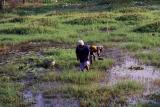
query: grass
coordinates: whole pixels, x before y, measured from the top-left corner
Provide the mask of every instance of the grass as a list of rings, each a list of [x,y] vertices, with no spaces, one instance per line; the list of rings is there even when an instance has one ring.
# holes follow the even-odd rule
[[[139,83],[135,81],[127,80],[128,81],[124,81],[117,83],[113,89],[115,90],[115,92],[123,94],[127,94],[127,95],[136,93],[137,92],[142,91],[143,90],[143,86]]]
[[[40,80],[45,81],[60,81],[64,83],[68,83],[79,84],[86,84],[94,82],[97,82],[103,79],[104,78],[104,74],[106,73],[99,71],[92,71],[88,72],[72,71],[65,71],[61,73],[53,72],[49,72],[47,73],[43,76],[42,76]]]
[[[103,24],[107,23],[107,19],[106,21],[104,20],[92,17],[80,17],[82,18],[72,20],[70,21],[65,22],[66,24],[77,25],[87,25],[99,23]]]
[[[25,26],[18,26],[13,28],[9,28],[0,30],[0,33],[5,34],[12,34],[23,35],[36,33],[43,34],[47,32],[48,34],[49,32],[52,33],[54,32],[53,29],[48,28],[41,26],[27,25]]]
[[[142,60],[142,62],[146,63],[146,64],[155,66],[159,67],[160,66],[159,62],[159,58],[160,54],[159,53],[155,51],[156,52],[142,53],[137,53],[136,56],[138,58],[141,60]]]
[[[108,2],[98,3],[102,1],[89,2],[88,4],[83,2],[80,6],[71,5],[65,6],[64,3],[39,5],[39,6],[22,7],[18,8],[13,11],[4,13],[0,13],[0,49],[4,49],[11,46],[19,46],[23,43],[34,41],[37,43],[43,41],[52,43],[52,47],[61,47],[57,48],[41,49],[42,52],[40,56],[36,53],[32,52],[19,58],[10,59],[7,64],[0,66],[0,81],[4,82],[0,88],[0,93],[3,97],[0,98],[0,102],[4,102],[0,106],[5,107],[12,105],[18,107],[14,102],[20,97],[16,94],[21,91],[13,82],[20,80],[25,80],[30,72],[38,81],[46,82],[51,81],[60,81],[66,84],[70,84],[72,85],[65,86],[61,89],[48,91],[44,94],[49,95],[53,92],[53,94],[62,93],[66,94],[66,97],[75,97],[79,99],[81,107],[91,107],[108,106],[112,101],[118,104],[126,104],[126,96],[127,96],[141,92],[143,88],[141,85],[134,81],[126,81],[119,83],[112,87],[106,87],[102,88],[96,85],[104,78],[106,69],[108,69],[115,63],[113,59],[108,58],[104,58],[104,60],[98,60],[91,65],[91,72],[79,72],[78,68],[80,62],[76,61],[75,48],[77,40],[82,39],[88,44],[101,44],[106,47],[123,49],[136,55],[136,57],[145,63],[151,65],[160,66],[159,62],[160,58],[158,51],[155,51],[160,46],[160,32],[159,21],[160,9],[154,6],[159,5],[158,0],[148,2],[144,2],[144,6],[136,6],[132,4],[133,2],[129,0],[126,1],[120,0],[116,3],[112,2],[109,6]],[[51,67],[50,65],[46,64],[46,61],[55,61],[55,65]],[[147,53],[143,52],[145,49],[154,51]],[[151,105],[140,104],[140,107],[149,106]],[[59,46],[55,46],[57,42]],[[118,97],[118,101],[114,100]],[[159,84],[157,81],[155,84]]]
[[[144,16],[143,16],[139,14],[125,14],[127,15],[123,15],[116,18],[116,20],[121,21],[138,21],[143,20]]]
[[[20,106],[22,102],[23,102],[21,98],[20,97],[19,91],[22,89],[22,86],[18,84],[14,83],[7,78],[9,77],[1,77],[4,78],[0,80],[1,84],[0,85],[0,97],[1,95],[0,99],[0,103],[1,101],[0,106],[3,107],[8,107],[12,105],[13,106],[21,107]]]
[[[115,102],[118,106],[118,104],[122,104],[123,106],[122,97],[120,101],[119,97],[125,96],[123,95],[128,95],[128,93],[136,93],[140,90],[142,89],[140,84],[137,83],[133,81],[127,81],[124,83],[119,83],[115,85],[115,86],[111,88],[112,87],[101,87],[94,85],[68,85],[60,89],[54,90],[50,90],[45,92],[44,95],[45,96],[47,97],[58,93],[62,93],[66,96],[63,96],[67,98],[73,97],[78,98],[80,101],[80,105],[83,107],[90,107],[105,106],[109,106],[113,100],[114,101],[117,97],[119,99]],[[124,92],[125,89],[125,94]],[[125,100],[124,101],[125,103]]]
[[[153,33],[156,32],[160,32],[160,21],[156,21],[158,22],[154,22],[143,26],[136,29],[135,30],[135,31],[145,33],[145,32],[149,32]]]
[[[104,72],[99,71],[95,71],[83,72],[79,72],[73,71],[75,72],[71,71],[67,72],[66,71],[61,74],[60,75],[58,80],[71,83],[80,84],[84,84],[94,82],[98,80],[98,81],[103,79],[104,77]]]

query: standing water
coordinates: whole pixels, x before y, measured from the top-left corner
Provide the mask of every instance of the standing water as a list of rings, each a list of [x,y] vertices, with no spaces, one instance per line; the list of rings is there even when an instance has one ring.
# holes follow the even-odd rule
[[[150,95],[154,93],[160,92],[160,85],[155,85],[154,82],[156,81],[160,81],[160,69],[156,68],[152,66],[147,66],[143,64],[140,64],[138,60],[134,58],[127,56],[126,55],[122,64],[118,65],[115,66],[110,69],[108,78],[108,82],[103,83],[103,85],[108,85],[110,86],[115,84],[119,82],[130,80],[138,81],[140,83],[144,86],[144,91],[142,96],[146,96]],[[147,100],[138,96],[138,98],[134,96],[135,97],[131,98],[128,99],[130,104],[135,104],[139,102],[147,102],[158,103],[150,100],[145,101]],[[140,100],[142,101],[139,101]]]

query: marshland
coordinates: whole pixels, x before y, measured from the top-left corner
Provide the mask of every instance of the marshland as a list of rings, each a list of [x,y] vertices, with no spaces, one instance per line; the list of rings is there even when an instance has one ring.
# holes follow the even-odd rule
[[[160,105],[160,0],[36,0],[23,0],[23,2],[19,1],[1,0],[0,3],[0,107],[159,107]],[[82,72],[79,68],[79,62],[77,61],[75,52],[76,44],[79,39],[84,40],[85,44],[89,45],[93,44],[98,45],[103,45],[104,48],[101,54],[102,59],[98,61],[98,57],[91,65],[89,71]]]

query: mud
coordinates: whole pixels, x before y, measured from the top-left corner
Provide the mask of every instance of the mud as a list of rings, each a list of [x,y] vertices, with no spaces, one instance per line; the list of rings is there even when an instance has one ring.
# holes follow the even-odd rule
[[[53,48],[57,48],[66,49],[74,48],[74,46],[70,44],[57,43],[50,41],[43,41],[39,42],[35,41],[31,41],[29,42],[21,43],[16,45],[10,46],[5,46],[4,48],[0,48],[0,65],[3,65],[7,63],[8,61],[14,59],[12,58],[24,57],[22,56],[32,54],[34,53],[38,55],[38,57],[41,53],[43,49]]]
[[[116,48],[108,48],[107,50],[106,48],[102,54],[103,59],[104,58],[110,58],[114,59],[116,63],[115,63],[111,69],[107,70],[106,75],[104,80],[99,83],[101,87],[106,86],[111,86],[121,81],[133,80],[137,81],[143,85],[144,87],[144,91],[141,95],[131,96],[133,97],[128,97],[128,103],[132,105],[135,105],[140,102],[145,103],[150,103],[159,104],[159,102],[153,100],[147,99],[147,95],[148,96],[153,93],[160,92],[160,85],[155,84],[155,81],[160,81],[160,69],[158,69],[152,66],[148,66],[141,63],[136,59],[125,53],[125,56],[122,51]],[[78,99],[72,98],[65,98],[64,96],[57,94],[56,96],[49,98],[42,94],[42,92],[51,89],[63,87],[64,84],[56,81],[54,82],[40,82],[36,81],[36,83],[34,79],[26,79],[28,80],[21,81],[19,81],[25,85],[26,85],[26,88],[23,92],[23,98],[26,103],[30,103],[33,105],[29,107],[79,107],[79,103]],[[41,53],[42,49],[47,48],[65,48],[63,49],[73,48],[72,46],[61,44],[51,44],[48,42],[29,42],[29,43],[21,45],[21,46],[15,48],[11,51],[6,54],[0,56],[0,64],[4,64],[5,62],[3,61],[6,61],[6,63],[10,63],[8,61],[12,60],[12,58],[22,57],[26,55],[33,54],[41,55]],[[33,93],[33,89],[35,89],[38,91],[34,92]],[[142,69],[133,69],[135,68],[144,68]]]
[[[53,47],[58,48],[62,48],[66,49],[75,47],[71,44],[65,43],[67,44],[58,42],[50,41],[27,41],[29,42],[20,43],[18,44],[5,46],[4,48],[0,48],[0,55],[7,55],[11,53],[22,52],[27,52],[32,51],[37,52],[44,48],[48,48]]]
[[[152,66],[147,66],[143,64],[142,64],[136,59],[127,55],[124,58],[122,63],[112,67],[109,71],[108,77],[109,78],[105,80],[107,81],[103,81],[102,85],[105,86],[111,86],[121,81],[123,81],[121,82],[131,80],[138,81],[140,83],[144,86],[144,90],[142,94],[141,95],[137,95],[130,97],[128,97],[128,103],[130,104],[135,105],[140,102],[141,103],[147,103],[160,104],[160,102],[159,102],[152,100],[148,99],[147,96],[154,93],[160,92],[160,85],[155,85],[153,82],[157,80],[160,80],[160,69],[156,68]],[[134,67],[133,66],[142,68],[144,69],[130,69],[130,67]]]
[[[31,91],[26,91],[24,94],[25,101],[32,103],[31,107],[79,107],[79,101],[77,99],[73,98],[64,98],[63,96],[59,95],[58,95],[53,98],[45,98],[42,93],[38,93],[34,95]]]
[[[79,100],[75,98],[65,97],[65,95],[61,94],[57,94],[59,93],[52,95],[45,95],[43,92],[47,90],[51,90],[58,89],[64,86],[64,84],[60,82],[44,82],[40,83],[37,83],[32,86],[29,87],[23,91],[22,96],[23,94],[23,99],[26,104],[30,104],[32,105],[28,107],[79,107],[80,103],[79,105]],[[37,90],[38,91],[33,91],[33,88]]]

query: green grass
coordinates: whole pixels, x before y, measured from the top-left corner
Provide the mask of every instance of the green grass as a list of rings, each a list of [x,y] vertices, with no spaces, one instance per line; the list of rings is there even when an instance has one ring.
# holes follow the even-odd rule
[[[142,62],[146,63],[146,64],[155,66],[160,67],[160,63],[159,62],[160,58],[160,54],[158,52],[154,51],[155,52],[141,53],[137,53],[136,56],[138,58],[141,60],[142,60]]]
[[[97,85],[91,85],[93,84],[87,85],[68,85],[58,89],[46,91],[44,94],[45,97],[51,96],[58,93],[63,93],[66,98],[70,97],[74,97],[79,99],[80,101],[80,105],[86,107],[90,107],[105,106],[109,106],[111,102],[115,100],[115,98],[118,98],[116,102],[115,102],[118,106],[118,104],[122,104],[124,103],[126,99],[125,97],[129,94],[134,94],[138,92],[142,89],[142,86],[136,82],[134,81],[127,81],[124,83],[119,83],[112,87],[100,87]],[[123,96],[124,98],[122,98]],[[123,99],[123,101],[121,100]]]
[[[20,106],[23,102],[21,98],[20,97],[19,91],[21,90],[22,86],[18,84],[12,82],[7,79],[7,82],[5,77],[5,80],[3,76],[3,79],[0,80],[1,84],[0,85],[0,97],[1,95],[0,100],[0,106],[3,107],[8,107],[12,105],[13,106],[15,106],[20,107]]]
[[[152,32],[150,33],[160,32],[160,21],[156,21],[158,22],[154,22],[150,24],[145,25],[136,29],[135,30],[135,31],[144,33],[145,32]]]
[[[104,72],[98,71],[91,71],[87,72],[73,71],[65,72],[67,71],[63,72],[62,75],[61,73],[58,80],[70,83],[81,84],[91,83],[97,81],[102,80],[104,77]]]
[[[133,94],[139,92],[143,90],[143,86],[139,83],[135,81],[128,80],[126,81],[122,81],[116,84],[113,89],[116,91],[114,92],[121,93],[123,96],[123,94],[127,94],[128,95]]]
[[[112,87],[108,87],[102,88],[96,85],[104,76],[105,71],[111,67],[115,63],[113,59],[108,58],[104,58],[104,60],[96,60],[91,67],[91,72],[81,72],[77,70],[79,67],[79,63],[76,59],[75,48],[77,40],[82,39],[88,44],[101,44],[106,47],[123,49],[136,55],[136,57],[145,63],[151,65],[160,66],[159,59],[160,61],[160,54],[156,51],[160,44],[160,33],[159,18],[160,12],[158,0],[151,0],[148,2],[145,1],[144,6],[136,6],[132,4],[132,0],[118,0],[115,4],[115,0],[109,6],[106,1],[104,2],[99,1],[89,2],[85,7],[86,3],[77,1],[82,5],[78,6],[71,5],[65,6],[63,2],[56,4],[46,4],[38,7],[34,6],[17,8],[10,12],[0,13],[0,49],[9,46],[18,46],[22,43],[34,41],[37,42],[42,42],[49,41],[56,47],[58,42],[59,48],[50,48],[43,50],[43,57],[40,57],[33,52],[20,58],[10,59],[8,63],[0,67],[0,81],[4,82],[0,88],[0,93],[3,97],[0,98],[0,102],[4,102],[0,106],[5,107],[12,105],[16,107],[19,105],[15,105],[14,101],[20,97],[16,95],[20,91],[11,81],[22,80],[28,78],[28,73],[32,73],[35,78],[39,81],[45,82],[50,81],[60,81],[66,84],[71,84],[71,86],[64,87],[57,92],[63,93],[67,95],[67,97],[75,97],[80,99],[80,105],[87,107],[97,107],[107,105],[117,97],[120,100],[115,103],[126,103],[126,96],[138,93],[143,89],[141,85],[133,81],[127,81],[119,83]],[[45,60],[54,61],[57,63],[52,67],[45,67]],[[155,51],[153,52],[146,53],[142,51],[145,49]],[[72,1],[68,0],[64,2],[77,2],[76,0]],[[150,106],[143,104],[139,107]],[[51,95],[50,91],[45,94]],[[71,49],[63,49],[60,47],[67,48]]]

